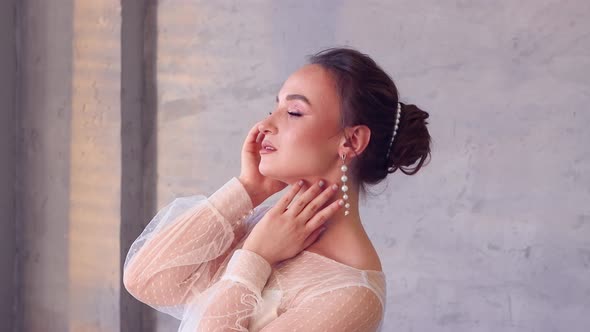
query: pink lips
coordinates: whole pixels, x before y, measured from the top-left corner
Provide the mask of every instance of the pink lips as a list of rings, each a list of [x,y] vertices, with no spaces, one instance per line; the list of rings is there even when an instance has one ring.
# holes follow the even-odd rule
[[[268,141],[264,140],[261,144],[262,149],[258,152],[261,154],[266,154],[271,153],[276,151],[276,148]]]

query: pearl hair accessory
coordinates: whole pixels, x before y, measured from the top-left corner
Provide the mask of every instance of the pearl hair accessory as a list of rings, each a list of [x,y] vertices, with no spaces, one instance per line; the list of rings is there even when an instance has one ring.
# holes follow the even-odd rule
[[[392,145],[399,126],[401,111],[401,103],[399,102],[398,101],[395,116],[394,128],[393,133],[388,149],[387,148],[386,162],[389,162],[389,156]],[[394,168],[393,166],[388,168],[388,172],[393,172]]]
[[[346,156],[345,152],[342,156],[342,163],[341,170],[343,174],[341,177],[342,184],[341,189],[343,193],[343,194],[342,198],[345,203],[344,206],[346,210],[345,209],[344,215],[348,217],[349,213],[350,203],[348,203],[348,199],[349,197],[347,193],[348,189],[349,189],[346,183],[348,179],[346,173],[348,169],[347,165],[345,164]]]

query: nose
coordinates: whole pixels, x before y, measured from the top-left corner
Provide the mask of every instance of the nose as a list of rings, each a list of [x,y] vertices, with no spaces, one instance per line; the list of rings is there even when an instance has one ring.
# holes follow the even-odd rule
[[[276,126],[273,122],[273,113],[271,113],[267,118],[260,122],[258,129],[261,133],[268,134],[276,134],[277,130]]]

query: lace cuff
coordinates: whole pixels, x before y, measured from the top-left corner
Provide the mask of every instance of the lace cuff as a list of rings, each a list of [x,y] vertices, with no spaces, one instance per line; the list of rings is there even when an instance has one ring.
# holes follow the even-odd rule
[[[264,288],[272,271],[271,266],[267,260],[252,251],[244,249],[237,249],[229,261],[221,280],[230,280],[241,283],[248,287],[251,291],[256,293],[260,298],[262,289]]]
[[[228,221],[233,224],[235,222],[240,221],[244,218],[247,217],[253,213],[253,205],[249,195],[240,181],[235,176],[209,197],[209,201],[218,212]]]

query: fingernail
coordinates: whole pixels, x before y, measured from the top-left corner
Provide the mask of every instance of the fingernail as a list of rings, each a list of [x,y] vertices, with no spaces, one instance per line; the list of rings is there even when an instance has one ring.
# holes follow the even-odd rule
[[[320,234],[324,232],[327,228],[328,227],[322,226],[320,229]]]
[[[298,183],[299,186],[303,186],[304,182],[303,180],[300,180]]]
[[[325,183],[323,180],[320,180],[318,185],[320,186],[318,187],[323,187]]]
[[[338,190],[338,185],[334,184],[332,187],[333,190]]]
[[[344,206],[344,201],[343,200],[339,200],[338,204],[340,205],[338,206]]]

